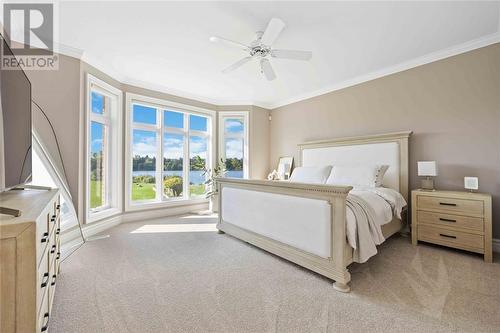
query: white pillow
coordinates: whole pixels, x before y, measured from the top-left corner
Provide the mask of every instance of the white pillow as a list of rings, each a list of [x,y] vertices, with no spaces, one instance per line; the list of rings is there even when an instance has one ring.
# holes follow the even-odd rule
[[[294,182],[309,183],[320,184],[324,184],[330,174],[332,166],[324,166],[322,167],[298,167],[294,169],[290,178],[290,181]]]
[[[387,164],[379,166],[334,166],[325,184],[334,185],[365,186],[366,187],[378,187],[382,186],[384,176],[388,168]]]

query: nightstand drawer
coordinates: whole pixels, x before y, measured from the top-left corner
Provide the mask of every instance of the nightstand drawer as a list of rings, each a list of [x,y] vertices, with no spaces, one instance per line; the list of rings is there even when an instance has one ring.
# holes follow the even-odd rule
[[[472,217],[440,213],[431,212],[427,211],[418,211],[417,214],[419,224],[431,224],[439,226],[449,227],[453,227],[469,229],[482,232],[484,229],[484,223],[482,218]]]
[[[418,208],[423,209],[438,210],[444,212],[457,213],[469,216],[476,216],[480,217],[483,216],[483,201],[448,198],[443,197],[423,196],[418,196]]]
[[[483,253],[484,245],[484,239],[483,235],[472,234],[463,232],[425,225],[418,225],[418,240],[427,241],[434,243],[458,248]]]

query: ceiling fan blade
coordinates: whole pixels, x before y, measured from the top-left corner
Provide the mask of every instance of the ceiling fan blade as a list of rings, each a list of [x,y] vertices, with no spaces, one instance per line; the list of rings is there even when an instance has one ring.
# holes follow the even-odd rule
[[[242,59],[241,59],[230,66],[221,71],[223,72],[221,73],[228,73],[240,67],[252,59],[253,58],[249,56]]]
[[[276,18],[272,18],[269,23],[261,39],[261,44],[268,46],[271,46],[279,35],[285,26],[285,23],[280,19]]]
[[[247,50],[249,50],[249,47],[243,44],[233,41],[232,40],[217,36],[213,36],[208,39],[212,42],[216,42],[228,45],[229,46],[236,47],[246,51]]]
[[[264,58],[262,58],[260,62],[261,66],[261,72],[266,76],[267,80],[271,81],[275,79],[276,77],[276,75],[268,59]]]
[[[271,50],[271,56],[277,58],[289,59],[298,60],[306,60],[304,61],[310,60],[312,56],[312,52],[310,51],[288,50],[281,50],[277,49],[275,50]]]

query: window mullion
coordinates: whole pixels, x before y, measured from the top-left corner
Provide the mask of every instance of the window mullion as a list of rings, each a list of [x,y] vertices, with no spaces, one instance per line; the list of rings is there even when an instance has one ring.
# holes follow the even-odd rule
[[[162,201],[163,194],[162,177],[162,172],[163,166],[162,168],[163,154],[163,135],[162,126],[163,122],[162,117],[162,113],[160,109],[157,109],[157,123],[156,127],[157,139],[157,147],[156,170],[156,186],[157,190],[156,195],[156,201]]]
[[[184,180],[183,181],[183,194],[184,192],[183,198],[187,199],[190,197],[189,188],[189,182],[190,160],[189,158],[190,154],[190,147],[189,143],[190,139],[189,130],[189,116],[186,112],[184,115],[184,142],[183,175]]]

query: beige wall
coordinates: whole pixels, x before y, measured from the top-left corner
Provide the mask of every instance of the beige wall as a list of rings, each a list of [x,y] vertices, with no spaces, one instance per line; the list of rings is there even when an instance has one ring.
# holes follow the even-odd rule
[[[59,55],[59,70],[51,71],[39,71],[29,70],[25,71],[32,85],[32,99],[42,107],[54,127],[61,150],[62,157],[67,175],[67,179],[74,205],[78,208],[79,160],[79,142],[78,138],[79,128],[80,106],[79,82],[80,78],[80,59]],[[55,162],[59,164],[57,148],[50,128],[42,113],[33,105],[33,127],[40,134],[41,138],[46,145]],[[63,165],[58,165],[60,171]]]
[[[487,47],[358,85],[278,108],[272,111],[270,150],[270,160],[272,164],[282,155],[293,155],[297,159],[297,144],[305,141],[355,135],[371,134],[412,129],[414,133],[410,141],[410,186],[413,190],[419,186],[415,162],[421,160],[437,160],[440,173],[435,182],[438,189],[463,189],[463,176],[479,176],[480,190],[493,194],[494,216],[494,237],[500,237],[500,43]]]

